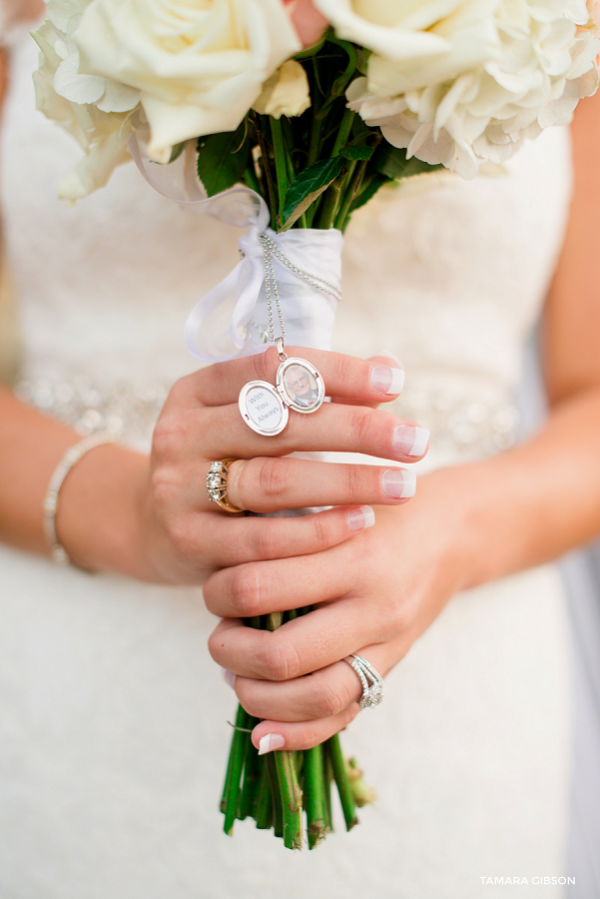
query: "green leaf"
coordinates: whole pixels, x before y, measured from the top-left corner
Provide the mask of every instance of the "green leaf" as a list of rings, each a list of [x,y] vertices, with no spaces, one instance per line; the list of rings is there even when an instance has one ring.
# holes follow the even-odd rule
[[[389,178],[397,180],[428,172],[434,171],[444,167],[439,164],[435,166],[413,157],[406,159],[406,149],[397,148],[384,141],[380,146],[374,160],[374,166],[377,171]]]
[[[282,211],[282,216],[284,224],[284,230],[290,227],[308,208],[318,197],[335,179],[341,172],[344,163],[340,156],[334,158],[318,162],[303,171],[291,184],[286,194]]]
[[[368,160],[372,157],[375,148],[366,146],[354,146],[350,145],[342,149],[339,155],[346,159],[359,161]]]
[[[245,120],[236,131],[216,134],[198,138],[198,175],[207,192],[208,196],[213,196],[230,188],[241,181],[250,158],[250,143],[247,132]]]

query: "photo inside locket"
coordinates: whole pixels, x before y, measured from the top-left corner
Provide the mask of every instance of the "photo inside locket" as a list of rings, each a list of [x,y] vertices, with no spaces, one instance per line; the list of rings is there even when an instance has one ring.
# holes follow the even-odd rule
[[[319,396],[317,381],[309,369],[299,364],[292,364],[286,370],[283,379],[285,389],[289,397],[290,401],[296,405],[308,408],[313,406],[317,403]]]

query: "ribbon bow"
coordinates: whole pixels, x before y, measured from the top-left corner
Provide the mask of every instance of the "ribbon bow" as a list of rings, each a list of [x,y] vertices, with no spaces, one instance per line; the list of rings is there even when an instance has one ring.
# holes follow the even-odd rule
[[[269,228],[270,212],[263,198],[249,188],[236,187],[209,198],[196,175],[195,141],[188,141],[180,157],[168,166],[155,165],[142,155],[136,134],[130,138],[129,145],[134,161],[149,184],[165,197],[200,214],[209,215],[235,227],[249,229],[238,239],[242,260],[221,282],[199,301],[189,315],[185,328],[185,341],[190,354],[206,362],[220,362],[260,351],[252,342],[248,328],[260,299],[264,294],[265,272],[265,235],[274,248],[272,262],[278,266],[278,282],[285,282],[292,297],[286,308],[292,327],[290,335],[295,343],[315,346],[328,345],[340,291],[342,236],[339,231],[324,232],[306,229],[277,234]],[[326,271],[329,280],[310,274],[297,265],[305,257],[311,257],[311,267]],[[312,297],[297,298],[298,290],[288,285],[304,280],[312,289]],[[321,292],[319,304],[314,302],[314,292]],[[328,303],[323,304],[323,295],[327,295]]]

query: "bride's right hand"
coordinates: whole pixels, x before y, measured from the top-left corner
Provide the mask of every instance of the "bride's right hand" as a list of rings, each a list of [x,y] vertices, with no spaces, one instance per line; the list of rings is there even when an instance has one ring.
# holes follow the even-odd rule
[[[414,494],[414,475],[399,468],[329,463],[279,457],[295,452],[343,451],[413,463],[423,456],[411,454],[422,445],[423,434],[412,425],[374,407],[397,397],[402,385],[396,362],[385,355],[366,361],[337,354],[304,349],[298,352],[320,370],[332,400],[313,415],[291,413],[286,429],[275,438],[257,435],[243,422],[236,402],[241,387],[252,379],[273,382],[278,363],[274,348],[260,355],[210,366],[178,381],[170,393],[154,433],[149,473],[144,480],[139,504],[142,565],[136,573],[151,581],[181,584],[202,584],[214,570],[251,561],[274,559],[319,552],[347,540],[374,521],[370,504],[399,504]],[[211,461],[235,457],[228,474],[227,495],[230,502],[241,509],[262,513],[309,506],[334,505],[332,510],[295,518],[267,518],[229,514],[209,501],[205,481]]]

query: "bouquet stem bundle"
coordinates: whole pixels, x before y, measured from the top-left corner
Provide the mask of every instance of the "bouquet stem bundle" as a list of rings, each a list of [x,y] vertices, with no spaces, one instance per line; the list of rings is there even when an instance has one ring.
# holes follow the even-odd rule
[[[224,816],[224,832],[232,836],[235,820],[255,819],[257,829],[272,829],[276,837],[282,838],[285,848],[302,849],[302,811],[306,812],[306,829],[309,849],[315,848],[333,829],[332,806],[332,784],[336,785],[347,831],[358,823],[356,808],[375,798],[362,781],[362,773],[354,760],[345,762],[338,733],[323,743],[305,751],[276,751],[260,756],[251,741],[251,731],[260,722],[238,705],[220,808]],[[283,623],[284,618],[293,619],[298,613],[291,612],[284,615],[277,613],[249,620],[249,626],[272,630]]]

